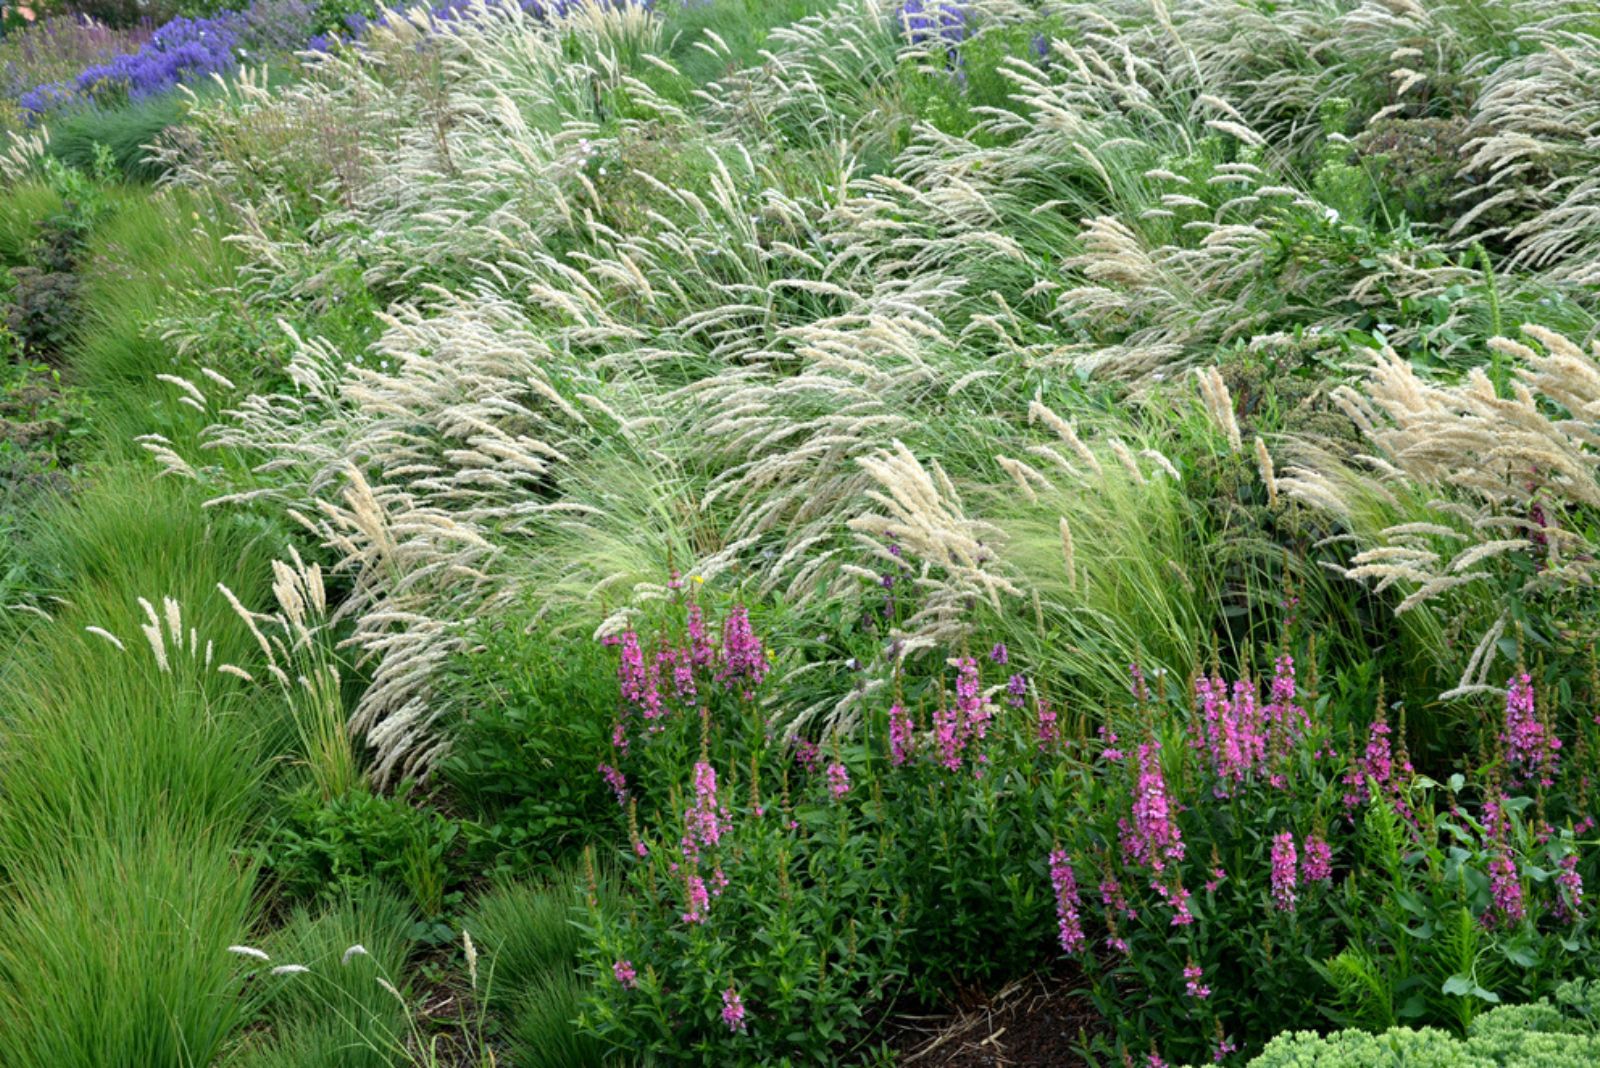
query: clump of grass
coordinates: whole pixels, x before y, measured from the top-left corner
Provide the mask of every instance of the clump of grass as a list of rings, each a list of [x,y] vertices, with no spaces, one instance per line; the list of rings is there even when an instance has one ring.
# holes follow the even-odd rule
[[[254,971],[251,997],[267,1029],[264,1038],[248,1042],[226,1062],[231,1068],[276,1066],[310,1068],[376,1068],[396,1063],[408,1032],[406,1007],[380,980],[395,986],[404,971],[410,946],[405,936],[412,914],[401,899],[377,886],[370,886],[319,913],[299,908],[261,947],[272,958]],[[282,973],[272,971],[285,966],[295,969]]]
[[[581,877],[575,871],[558,869],[546,883],[506,883],[492,889],[480,898],[465,924],[481,946],[487,966],[486,997],[491,1011],[502,1020],[515,1064],[529,1068],[581,1068],[608,1063],[606,1044],[581,1032],[576,1025],[588,984],[577,974],[578,956],[583,937],[573,920],[579,900],[575,889]]]

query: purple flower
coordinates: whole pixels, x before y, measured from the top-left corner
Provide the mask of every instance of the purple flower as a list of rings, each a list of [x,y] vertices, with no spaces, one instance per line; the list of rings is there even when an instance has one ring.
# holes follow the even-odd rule
[[[740,996],[732,986],[722,991],[722,1003],[721,1018],[732,1033],[744,1033],[747,1029],[745,1007]]]
[[[694,764],[694,803],[685,813],[684,819],[686,832],[682,847],[686,857],[698,856],[700,847],[715,847],[731,822],[727,809],[718,805],[716,772],[710,764],[702,761]]]
[[[1173,816],[1159,755],[1161,744],[1153,739],[1139,746],[1138,753],[1139,772],[1133,804],[1131,825],[1126,819],[1119,821],[1124,852],[1130,862],[1147,866],[1155,873],[1163,872],[1168,861],[1181,861],[1186,853],[1181,833]]]
[[[1552,730],[1538,719],[1535,695],[1530,676],[1525,672],[1512,679],[1508,687],[1505,704],[1505,720],[1501,741],[1506,750],[1506,764],[1512,770],[1513,782],[1520,785],[1535,781],[1546,787],[1553,785],[1562,743]]]
[[[1051,852],[1049,858],[1050,874],[1055,897],[1058,920],[1058,938],[1063,951],[1070,953],[1081,951],[1086,943],[1081,924],[1080,914],[1081,904],[1075,877],[1067,851],[1057,849]]]
[[[681,918],[685,924],[701,924],[705,922],[708,912],[710,899],[704,880],[697,874],[690,874],[686,880],[686,889],[687,907]]]
[[[739,683],[747,700],[752,697],[754,688],[762,682],[769,668],[762,644],[751,627],[747,609],[742,605],[737,605],[724,623],[722,649],[722,666],[716,678],[730,689]]]
[[[637,974],[630,961],[626,960],[617,960],[613,965],[613,973],[616,980],[624,989],[632,989],[636,986]]]
[[[1007,682],[1008,703],[1013,707],[1019,708],[1023,706],[1027,691],[1027,677],[1022,674],[1012,674]]]
[[[1007,646],[1003,643],[997,643],[992,648],[989,654],[990,661],[998,665],[1004,665],[1008,663],[1009,656]]]
[[[835,799],[841,799],[850,791],[851,785],[848,771],[844,764],[836,761],[831,763],[827,766],[826,773],[830,791]]]
[[[1293,834],[1287,830],[1274,836],[1271,849],[1271,893],[1278,910],[1291,912],[1295,911],[1297,900],[1297,869],[1298,859]]]
[[[1519,873],[1514,857],[1508,847],[1502,847],[1489,864],[1491,905],[1483,918],[1484,925],[1491,928],[1499,924],[1514,925],[1522,921],[1525,915],[1525,905]]]
[[[1203,969],[1191,960],[1183,970],[1183,975],[1186,985],[1186,992],[1189,997],[1201,1000],[1209,998],[1212,990],[1201,982],[1204,976]]]
[[[905,0],[895,12],[895,20],[915,45],[939,39],[949,44],[959,43],[969,35],[972,15],[966,8],[952,0]]]
[[[1305,838],[1302,865],[1303,876],[1307,882],[1331,881],[1332,869],[1331,848],[1327,842],[1317,835],[1312,835]]]
[[[1559,872],[1555,879],[1558,890],[1558,899],[1555,911],[1557,919],[1566,922],[1574,922],[1581,917],[1584,889],[1582,877],[1577,868],[1579,858],[1577,854],[1569,854],[1559,862]]]
[[[627,797],[627,785],[625,777],[622,772],[607,764],[602,763],[597,766],[597,771],[616,796],[619,805],[625,805]]]
[[[896,701],[889,710],[889,737],[891,753],[891,765],[897,767],[902,766],[912,755],[915,737],[915,725],[911,715]]]
[[[1048,752],[1056,746],[1059,740],[1059,731],[1057,723],[1057,713],[1045,701],[1039,700],[1037,710],[1037,742],[1040,753]]]

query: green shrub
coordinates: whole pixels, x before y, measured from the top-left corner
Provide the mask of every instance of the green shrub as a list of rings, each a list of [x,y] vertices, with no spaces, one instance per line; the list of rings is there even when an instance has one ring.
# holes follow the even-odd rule
[[[593,641],[555,638],[513,625],[502,625],[485,635],[480,645],[457,660],[448,685],[468,714],[457,730],[441,772],[470,811],[487,824],[483,847],[501,855],[505,865],[526,870],[539,861],[552,859],[620,829],[616,806],[593,770],[609,754],[609,735],[615,700],[606,651]]]
[[[1554,1003],[1545,998],[1534,1004],[1497,1007],[1476,1020],[1464,1040],[1435,1029],[1396,1028],[1377,1034],[1347,1030],[1324,1036],[1306,1032],[1279,1035],[1250,1064],[1250,1068],[1550,1068],[1578,1068],[1600,1062],[1600,987],[1588,980],[1564,984],[1556,990]]]

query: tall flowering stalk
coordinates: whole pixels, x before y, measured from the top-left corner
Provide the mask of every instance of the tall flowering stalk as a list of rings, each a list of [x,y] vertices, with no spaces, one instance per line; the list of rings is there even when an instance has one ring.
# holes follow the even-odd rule
[[[1297,875],[1298,857],[1292,832],[1284,831],[1274,836],[1271,848],[1271,893],[1277,910],[1291,912],[1295,911],[1298,898],[1297,891]]]
[[[1081,951],[1087,945],[1080,918],[1081,903],[1077,884],[1068,853],[1057,848],[1049,856],[1050,875],[1055,897],[1058,926],[1058,940],[1064,952],[1073,953]]]
[[[1562,742],[1549,727],[1539,719],[1535,692],[1529,674],[1522,672],[1511,680],[1506,693],[1504,727],[1499,740],[1505,748],[1507,766],[1511,773],[1513,785],[1523,785],[1535,782],[1544,787],[1553,786]]]
[[[904,765],[912,757],[915,740],[915,725],[911,715],[899,702],[894,702],[889,711],[889,734],[891,765],[897,767]]]
[[[1305,838],[1302,862],[1302,870],[1306,882],[1329,882],[1332,878],[1332,854],[1330,844],[1319,835],[1314,834]]]
[[[1145,866],[1158,874],[1164,871],[1169,861],[1176,862],[1184,859],[1185,849],[1180,830],[1174,817],[1160,758],[1161,744],[1153,739],[1137,747],[1138,773],[1132,810],[1132,823],[1125,819],[1120,821],[1123,851],[1129,862]]]
[[[724,624],[721,649],[722,663],[716,677],[729,689],[739,688],[747,700],[753,698],[753,692],[766,676],[769,666],[762,643],[752,628],[746,607],[738,604],[730,613]]]

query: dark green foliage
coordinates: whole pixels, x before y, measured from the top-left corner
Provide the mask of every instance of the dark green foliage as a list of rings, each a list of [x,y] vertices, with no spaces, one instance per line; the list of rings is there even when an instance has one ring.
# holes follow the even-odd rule
[[[457,660],[451,685],[463,696],[462,707],[469,709],[441,771],[459,797],[485,825],[483,847],[502,856],[512,870],[524,869],[618,831],[618,807],[594,769],[607,756],[616,696],[609,655],[598,643],[584,638],[558,639],[506,625],[486,635],[480,647]]]

